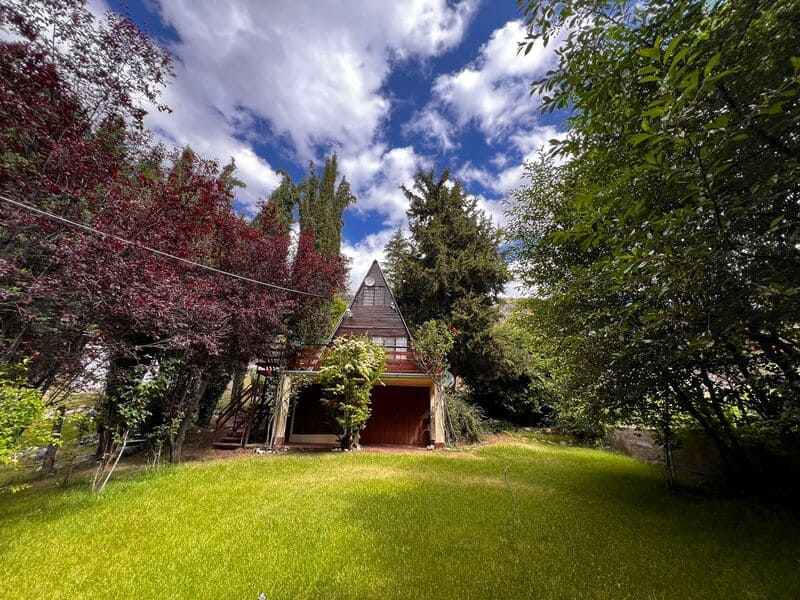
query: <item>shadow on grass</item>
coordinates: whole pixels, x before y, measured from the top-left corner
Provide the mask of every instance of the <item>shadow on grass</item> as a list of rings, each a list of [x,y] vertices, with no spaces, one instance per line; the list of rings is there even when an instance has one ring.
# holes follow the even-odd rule
[[[440,472],[431,465],[423,473],[410,473],[410,484],[352,497],[350,508],[343,518],[359,524],[373,539],[370,559],[391,583],[380,590],[382,597],[418,597],[421,591],[432,597],[470,598],[657,597],[717,597],[794,598],[800,593],[800,526],[786,510],[747,501],[691,498],[666,492],[655,470],[622,457],[583,455],[558,451],[555,460],[540,460],[525,449],[497,447],[485,450],[487,461],[466,465],[468,473]]]

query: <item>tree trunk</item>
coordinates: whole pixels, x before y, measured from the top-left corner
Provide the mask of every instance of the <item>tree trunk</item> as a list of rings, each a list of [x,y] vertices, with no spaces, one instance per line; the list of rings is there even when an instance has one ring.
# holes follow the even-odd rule
[[[182,461],[182,450],[185,440],[186,434],[193,418],[200,404],[200,400],[208,386],[209,374],[204,371],[201,376],[196,388],[190,396],[190,400],[184,412],[184,415],[175,435],[170,438],[169,458],[171,463],[176,464]]]
[[[126,355],[118,355],[109,360],[105,391],[100,408],[101,417],[98,424],[98,445],[95,457],[100,458],[111,449],[113,442],[113,432],[117,416],[117,404],[122,393],[136,381],[136,374],[134,368],[140,363],[136,358]]]
[[[230,372],[226,367],[217,367],[211,373],[208,384],[205,391],[200,400],[200,405],[198,411],[198,425],[201,427],[208,427],[212,421],[214,413],[221,397],[231,379]]]
[[[247,364],[246,360],[235,364],[233,375],[233,379],[230,400],[232,403],[240,398],[244,388],[244,383],[247,372]]]
[[[55,444],[51,443],[46,450],[42,468],[42,475],[48,475],[53,472],[58,448]],[[66,406],[62,404],[56,409],[56,417],[53,426],[52,434],[54,439],[60,439],[65,418]]]

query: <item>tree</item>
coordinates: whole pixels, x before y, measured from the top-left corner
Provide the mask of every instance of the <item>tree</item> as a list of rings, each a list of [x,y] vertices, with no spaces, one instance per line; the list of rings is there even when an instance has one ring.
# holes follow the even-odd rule
[[[0,23],[16,42],[4,42],[0,60],[0,79],[4,92],[0,100],[0,193],[65,217],[109,235],[96,235],[3,205],[0,233],[0,264],[2,347],[7,363],[17,364],[30,355],[29,381],[50,402],[62,402],[72,383],[85,375],[87,351],[108,362],[99,453],[109,457],[122,432],[138,428],[169,428],[170,459],[178,460],[185,434],[210,386],[218,389],[220,374],[267,352],[275,339],[293,324],[324,320],[331,297],[344,286],[345,265],[338,253],[324,255],[314,248],[314,229],[301,233],[297,252],[291,254],[287,215],[294,209],[285,202],[267,203],[253,224],[234,213],[235,163],[222,167],[197,155],[189,148],[173,152],[150,142],[142,126],[142,100],[154,102],[170,71],[168,56],[128,20],[111,12],[98,21],[79,0],[61,0],[52,2],[10,2],[0,7]],[[126,416],[130,391],[140,385],[145,371],[174,362],[181,367],[171,370],[163,397],[147,419],[133,423]],[[148,251],[143,246],[275,286],[270,287],[202,270]],[[289,293],[280,287],[306,290],[314,296]]]
[[[385,351],[382,345],[376,344],[365,338],[350,338],[340,337],[322,354],[319,381],[322,388],[322,402],[328,408],[339,431],[339,440],[342,449],[351,449],[357,445],[360,433],[370,416],[370,394],[373,386],[379,382],[385,368]]]
[[[22,435],[34,422],[42,417],[44,406],[41,391],[30,387],[27,382],[26,365],[24,364],[0,365],[0,465],[16,463],[18,454],[28,445],[23,442]]]
[[[552,362],[543,350],[543,341],[537,329],[530,327],[531,312],[529,299],[505,300],[512,307],[491,330],[491,335],[499,350],[494,358],[498,368],[482,378],[472,391],[471,400],[484,409],[489,416],[527,426],[548,424],[551,418],[554,401],[552,386]]]
[[[386,246],[387,270],[400,309],[412,328],[432,319],[446,322],[457,331],[454,346],[448,360],[458,374],[473,380],[488,368],[485,358],[494,343],[489,333],[498,316],[495,306],[497,297],[507,280],[507,272],[499,248],[499,234],[490,221],[477,207],[477,200],[466,196],[459,182],[450,182],[447,171],[436,177],[433,171],[421,171],[416,174],[412,188],[403,190],[410,203],[408,211],[410,238],[406,239],[398,232]]]
[[[748,442],[787,441],[798,435],[800,386],[797,294],[800,289],[800,213],[797,157],[800,152],[800,59],[791,55],[800,43],[800,32],[794,25],[800,15],[799,1],[708,2],[697,0],[637,3],[576,0],[569,2],[531,2],[524,5],[530,33],[523,50],[564,30],[558,65],[533,87],[546,111],[569,109],[569,135],[553,152],[563,163],[546,156],[528,167],[529,184],[515,195],[510,232],[522,274],[549,306],[538,323],[559,345],[559,351],[570,360],[575,397],[612,420],[638,416],[668,432],[673,414],[689,414],[709,434],[732,469],[754,470],[758,455]]]
[[[337,185],[338,173],[338,156],[334,154],[326,159],[321,180],[317,175],[313,162],[309,163],[309,173],[297,187],[300,232],[313,232],[315,250],[323,255],[338,255],[340,251],[344,210],[356,200],[345,177]]]

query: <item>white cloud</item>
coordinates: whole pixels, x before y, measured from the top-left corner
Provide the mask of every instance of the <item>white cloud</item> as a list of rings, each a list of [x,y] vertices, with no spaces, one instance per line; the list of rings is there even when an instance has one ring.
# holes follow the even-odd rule
[[[300,159],[314,159],[317,146],[331,144],[349,153],[370,144],[387,116],[391,103],[380,91],[394,60],[426,59],[458,44],[476,7],[473,0],[451,6],[444,0],[415,0],[411,2],[318,2],[239,0],[222,3],[206,0],[159,1],[158,8],[164,22],[174,28],[181,40],[172,49],[205,93],[205,100],[226,116],[245,110],[269,122],[277,135],[287,135]]]
[[[530,129],[520,129],[508,137],[511,145],[522,158],[518,161],[510,161],[506,155],[500,155],[501,159],[496,155],[490,162],[498,169],[494,171],[476,166],[468,161],[456,172],[456,176],[464,182],[478,183],[486,190],[498,195],[507,195],[510,191],[519,187],[523,182],[524,164],[534,160],[541,151],[548,149],[550,139],[565,139],[566,133],[553,126],[534,126]],[[503,167],[511,162],[510,166]]]
[[[476,196],[478,208],[484,212],[491,220],[494,226],[499,228],[505,225],[507,221],[507,218],[504,213],[504,208],[502,204],[502,200],[496,200],[488,199],[481,195]]]
[[[211,0],[155,0],[155,6],[163,22],[175,31],[179,40],[171,45],[177,77],[162,99],[174,110],[173,114],[151,112],[146,121],[161,137],[179,145],[189,144],[201,154],[225,163],[232,157],[236,160],[239,176],[249,187],[236,195],[248,210],[254,210],[257,198],[267,196],[281,180],[269,163],[257,155],[252,143],[276,144],[280,140],[288,140],[294,158],[301,162],[315,158],[321,148],[338,150],[341,156],[353,157],[345,172],[356,183],[369,176],[377,177],[375,165],[364,162],[357,164],[359,156],[377,161],[377,169],[387,166],[402,170],[404,148],[388,151],[379,144],[391,104],[382,87],[396,61],[425,60],[459,44],[476,9],[477,0],[463,0],[455,5],[443,0],[414,0],[402,3],[345,1],[338,3],[322,2],[235,0],[222,3]],[[389,220],[397,220],[399,202],[394,190],[388,203],[377,198],[378,191],[390,191],[373,185],[365,198],[360,197],[362,210],[388,208]],[[393,185],[397,172],[384,177],[387,186]]]
[[[453,149],[458,146],[457,142],[453,140],[455,133],[455,128],[453,124],[435,108],[431,107],[427,108],[415,114],[413,118],[403,126],[403,132],[405,135],[416,134],[420,135],[424,138],[443,151],[448,151]]]
[[[354,244],[345,241],[342,246],[342,253],[351,260],[349,288],[352,293],[356,292],[357,287],[366,274],[373,260],[378,260],[382,267],[385,257],[384,248],[397,229],[392,227],[368,235],[358,242]]]
[[[529,97],[530,82],[554,64],[556,42],[546,47],[537,41],[527,55],[517,54],[517,43],[525,38],[525,28],[522,21],[516,20],[507,23],[493,32],[490,38],[480,49],[478,58],[471,64],[456,72],[439,76],[433,85],[434,101],[424,112],[447,110],[459,128],[474,122],[490,141],[496,140],[510,128],[516,127],[522,121],[530,122],[534,117],[536,102]]]
[[[376,211],[385,217],[384,224],[396,228],[405,223],[408,201],[400,188],[401,185],[411,186],[414,175],[425,162],[425,157],[419,156],[411,146],[388,149],[382,144],[377,144],[353,156],[343,156],[340,160],[342,171],[347,177],[358,200],[353,210],[360,212]]]

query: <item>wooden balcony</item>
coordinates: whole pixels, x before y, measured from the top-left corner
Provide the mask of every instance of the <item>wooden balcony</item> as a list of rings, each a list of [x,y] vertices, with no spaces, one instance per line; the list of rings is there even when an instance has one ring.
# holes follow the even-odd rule
[[[402,347],[385,347],[386,355],[386,366],[385,373],[423,373],[416,359],[416,355],[413,349]],[[312,372],[320,370],[320,358],[326,346],[321,345],[317,346],[307,346],[302,348],[293,356],[287,360],[286,367],[287,371],[307,371]]]

